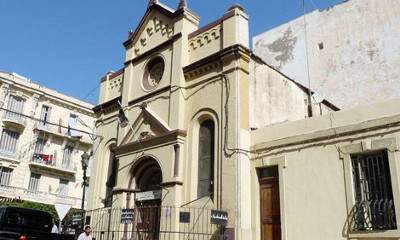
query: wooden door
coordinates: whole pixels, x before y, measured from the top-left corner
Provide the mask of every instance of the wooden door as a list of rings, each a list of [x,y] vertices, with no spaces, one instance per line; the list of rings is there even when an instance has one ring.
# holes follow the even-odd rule
[[[261,224],[261,240],[281,240],[281,229],[280,210],[279,187],[279,183],[278,178],[273,178],[269,179],[260,179],[260,202]]]

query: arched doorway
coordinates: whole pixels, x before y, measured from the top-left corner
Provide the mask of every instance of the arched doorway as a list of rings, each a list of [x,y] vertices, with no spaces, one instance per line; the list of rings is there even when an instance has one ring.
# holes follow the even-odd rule
[[[162,180],[162,172],[160,167],[154,159],[145,159],[143,166],[137,168],[133,173],[135,176],[136,188],[141,191],[135,194],[135,207],[137,215],[137,223],[136,227],[137,233],[137,239],[150,240],[159,240],[161,206]]]

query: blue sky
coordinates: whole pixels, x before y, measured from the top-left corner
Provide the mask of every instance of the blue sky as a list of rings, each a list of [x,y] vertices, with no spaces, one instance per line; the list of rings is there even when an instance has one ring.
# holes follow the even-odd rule
[[[141,19],[147,7],[147,0],[25,0],[0,0],[0,71],[15,72],[45,86],[75,97],[97,104],[98,98],[100,79],[109,70],[117,71],[124,66],[125,50],[122,44],[127,38],[128,30],[134,30]],[[241,4],[250,16],[249,22],[250,38],[302,15],[302,0],[187,0],[189,9],[201,16],[200,27],[205,25],[220,17],[225,13],[227,8],[236,3]],[[312,11],[317,7],[321,10],[343,1],[341,0],[306,0],[307,12]],[[177,8],[179,0],[165,0],[160,1],[172,8]]]

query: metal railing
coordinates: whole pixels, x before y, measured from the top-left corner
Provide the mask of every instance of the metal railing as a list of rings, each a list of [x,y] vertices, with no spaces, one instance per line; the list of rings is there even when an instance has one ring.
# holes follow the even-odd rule
[[[226,239],[225,227],[217,225],[211,223],[211,209],[195,208],[163,207],[137,207],[126,211],[133,213],[131,220],[124,218],[124,209],[118,208],[104,208],[95,210],[87,211],[85,224],[90,224],[92,231],[91,236],[97,240],[115,240],[119,239],[150,240],[167,240],[171,239],[178,240],[217,240]]]
[[[368,201],[363,201],[355,204],[353,208],[353,230],[374,230],[379,229],[381,230],[396,229],[396,219],[395,214],[394,205],[392,200],[384,199]]]
[[[14,198],[17,197],[21,198],[23,200],[34,201],[44,203],[54,202],[58,202],[72,204],[74,208],[80,208],[82,202],[82,198],[77,198],[54,193],[38,191],[31,190],[27,189],[4,185],[0,185],[0,194],[4,197]]]
[[[23,117],[21,113],[18,113],[7,111],[5,114],[4,118],[7,120],[9,120],[20,124],[25,126],[26,124],[26,118],[24,115]]]

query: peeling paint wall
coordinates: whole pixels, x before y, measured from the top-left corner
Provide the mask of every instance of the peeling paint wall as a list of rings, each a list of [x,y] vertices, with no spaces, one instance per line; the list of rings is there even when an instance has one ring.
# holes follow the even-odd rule
[[[349,108],[361,105],[400,97],[400,38],[400,0],[350,0],[322,11],[317,10],[306,15],[307,29],[307,38],[309,58],[311,87],[315,91],[324,95],[326,99],[342,108]],[[290,22],[268,31],[253,38],[253,51],[269,64],[303,85],[308,86],[306,53],[303,17],[300,17]]]
[[[295,83],[287,78],[277,71],[269,66],[255,61],[251,61],[249,66],[250,70],[250,84],[249,88],[250,112],[250,127],[260,129],[269,126],[286,122],[291,122],[297,120],[308,118],[308,97],[307,92],[301,88]],[[332,111],[330,107],[325,105],[323,102],[319,104],[313,104],[313,112],[314,116],[325,114]]]

